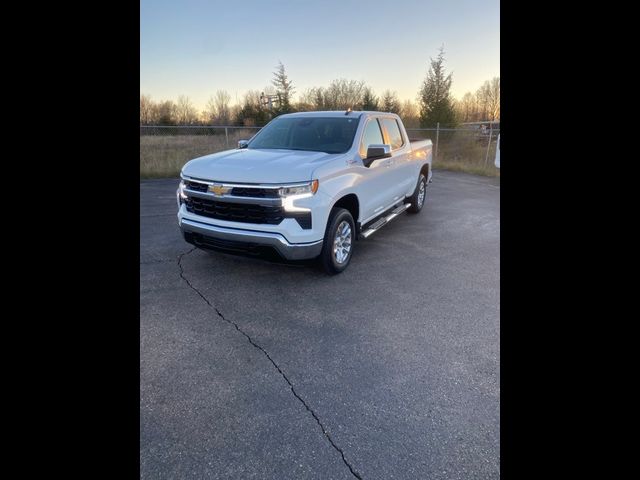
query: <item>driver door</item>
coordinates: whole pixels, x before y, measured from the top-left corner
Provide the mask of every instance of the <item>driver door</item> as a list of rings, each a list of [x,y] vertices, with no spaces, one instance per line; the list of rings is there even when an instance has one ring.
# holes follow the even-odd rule
[[[362,220],[364,221],[380,213],[390,206],[393,200],[395,190],[392,184],[393,181],[390,168],[392,164],[392,158],[383,158],[375,160],[368,166],[362,166],[361,198]],[[368,146],[374,144],[383,144],[384,142],[381,127],[377,118],[369,118],[365,126],[359,150],[360,157],[363,161],[366,157]]]

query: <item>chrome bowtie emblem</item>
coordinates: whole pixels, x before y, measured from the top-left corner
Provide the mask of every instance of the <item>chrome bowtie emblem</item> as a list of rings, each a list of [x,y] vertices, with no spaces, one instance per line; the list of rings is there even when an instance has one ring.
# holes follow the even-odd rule
[[[227,187],[221,184],[214,184],[209,186],[209,191],[213,193],[214,195],[218,196],[222,196],[228,193],[231,189],[231,187]]]

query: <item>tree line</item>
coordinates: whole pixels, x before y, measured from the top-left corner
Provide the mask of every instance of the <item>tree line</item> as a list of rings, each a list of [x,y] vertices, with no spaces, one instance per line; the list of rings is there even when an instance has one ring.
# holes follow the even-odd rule
[[[333,80],[325,87],[312,87],[300,93],[294,102],[295,88],[282,63],[277,66],[270,84],[261,90],[248,90],[238,104],[231,104],[231,95],[225,90],[218,90],[209,99],[204,109],[199,111],[187,96],[181,95],[176,101],[168,100],[154,102],[148,94],[140,96],[140,125],[216,125],[261,126],[278,115],[300,111],[329,110],[363,110],[391,112],[400,115],[407,128],[433,128],[439,123],[441,127],[452,127],[465,122],[500,120],[500,77],[488,80],[474,93],[468,92],[459,100],[454,99],[450,92],[453,80],[452,73],[446,74],[444,52],[442,47],[437,57],[430,59],[428,72],[419,89],[416,102],[409,100],[401,101],[396,92],[388,89],[378,95],[365,82],[341,78]]]
[[[469,92],[465,93],[461,100],[456,102],[456,108],[457,116],[460,122],[474,122],[500,119],[500,77],[495,77],[485,82],[475,93]]]

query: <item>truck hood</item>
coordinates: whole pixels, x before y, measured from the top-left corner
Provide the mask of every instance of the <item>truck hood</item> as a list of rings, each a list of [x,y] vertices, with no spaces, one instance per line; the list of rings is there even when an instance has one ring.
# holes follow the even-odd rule
[[[234,183],[284,183],[299,182],[311,180],[312,173],[319,166],[344,154],[331,154],[319,152],[277,149],[236,149],[217,153],[197,158],[190,161],[183,167],[182,173],[187,176],[204,180]]]

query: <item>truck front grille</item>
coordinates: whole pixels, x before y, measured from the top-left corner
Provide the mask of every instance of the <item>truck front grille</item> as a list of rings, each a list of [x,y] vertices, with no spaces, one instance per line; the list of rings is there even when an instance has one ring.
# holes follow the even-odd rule
[[[282,206],[267,206],[224,202],[188,196],[185,202],[187,211],[198,215],[221,220],[247,223],[276,225],[281,223],[284,217],[284,212]]]
[[[187,188],[194,191],[203,192],[207,192],[208,188],[208,184],[185,180],[184,182],[186,187]]]
[[[234,187],[230,195],[243,197],[266,198],[279,198],[279,194],[277,189],[270,189],[254,187]]]
[[[234,196],[260,198],[279,198],[279,194],[277,189],[269,188],[264,188],[249,186],[245,187],[233,187],[233,188],[230,194]],[[199,192],[207,192],[209,185],[204,183],[188,180],[184,180],[184,183],[187,189]]]

